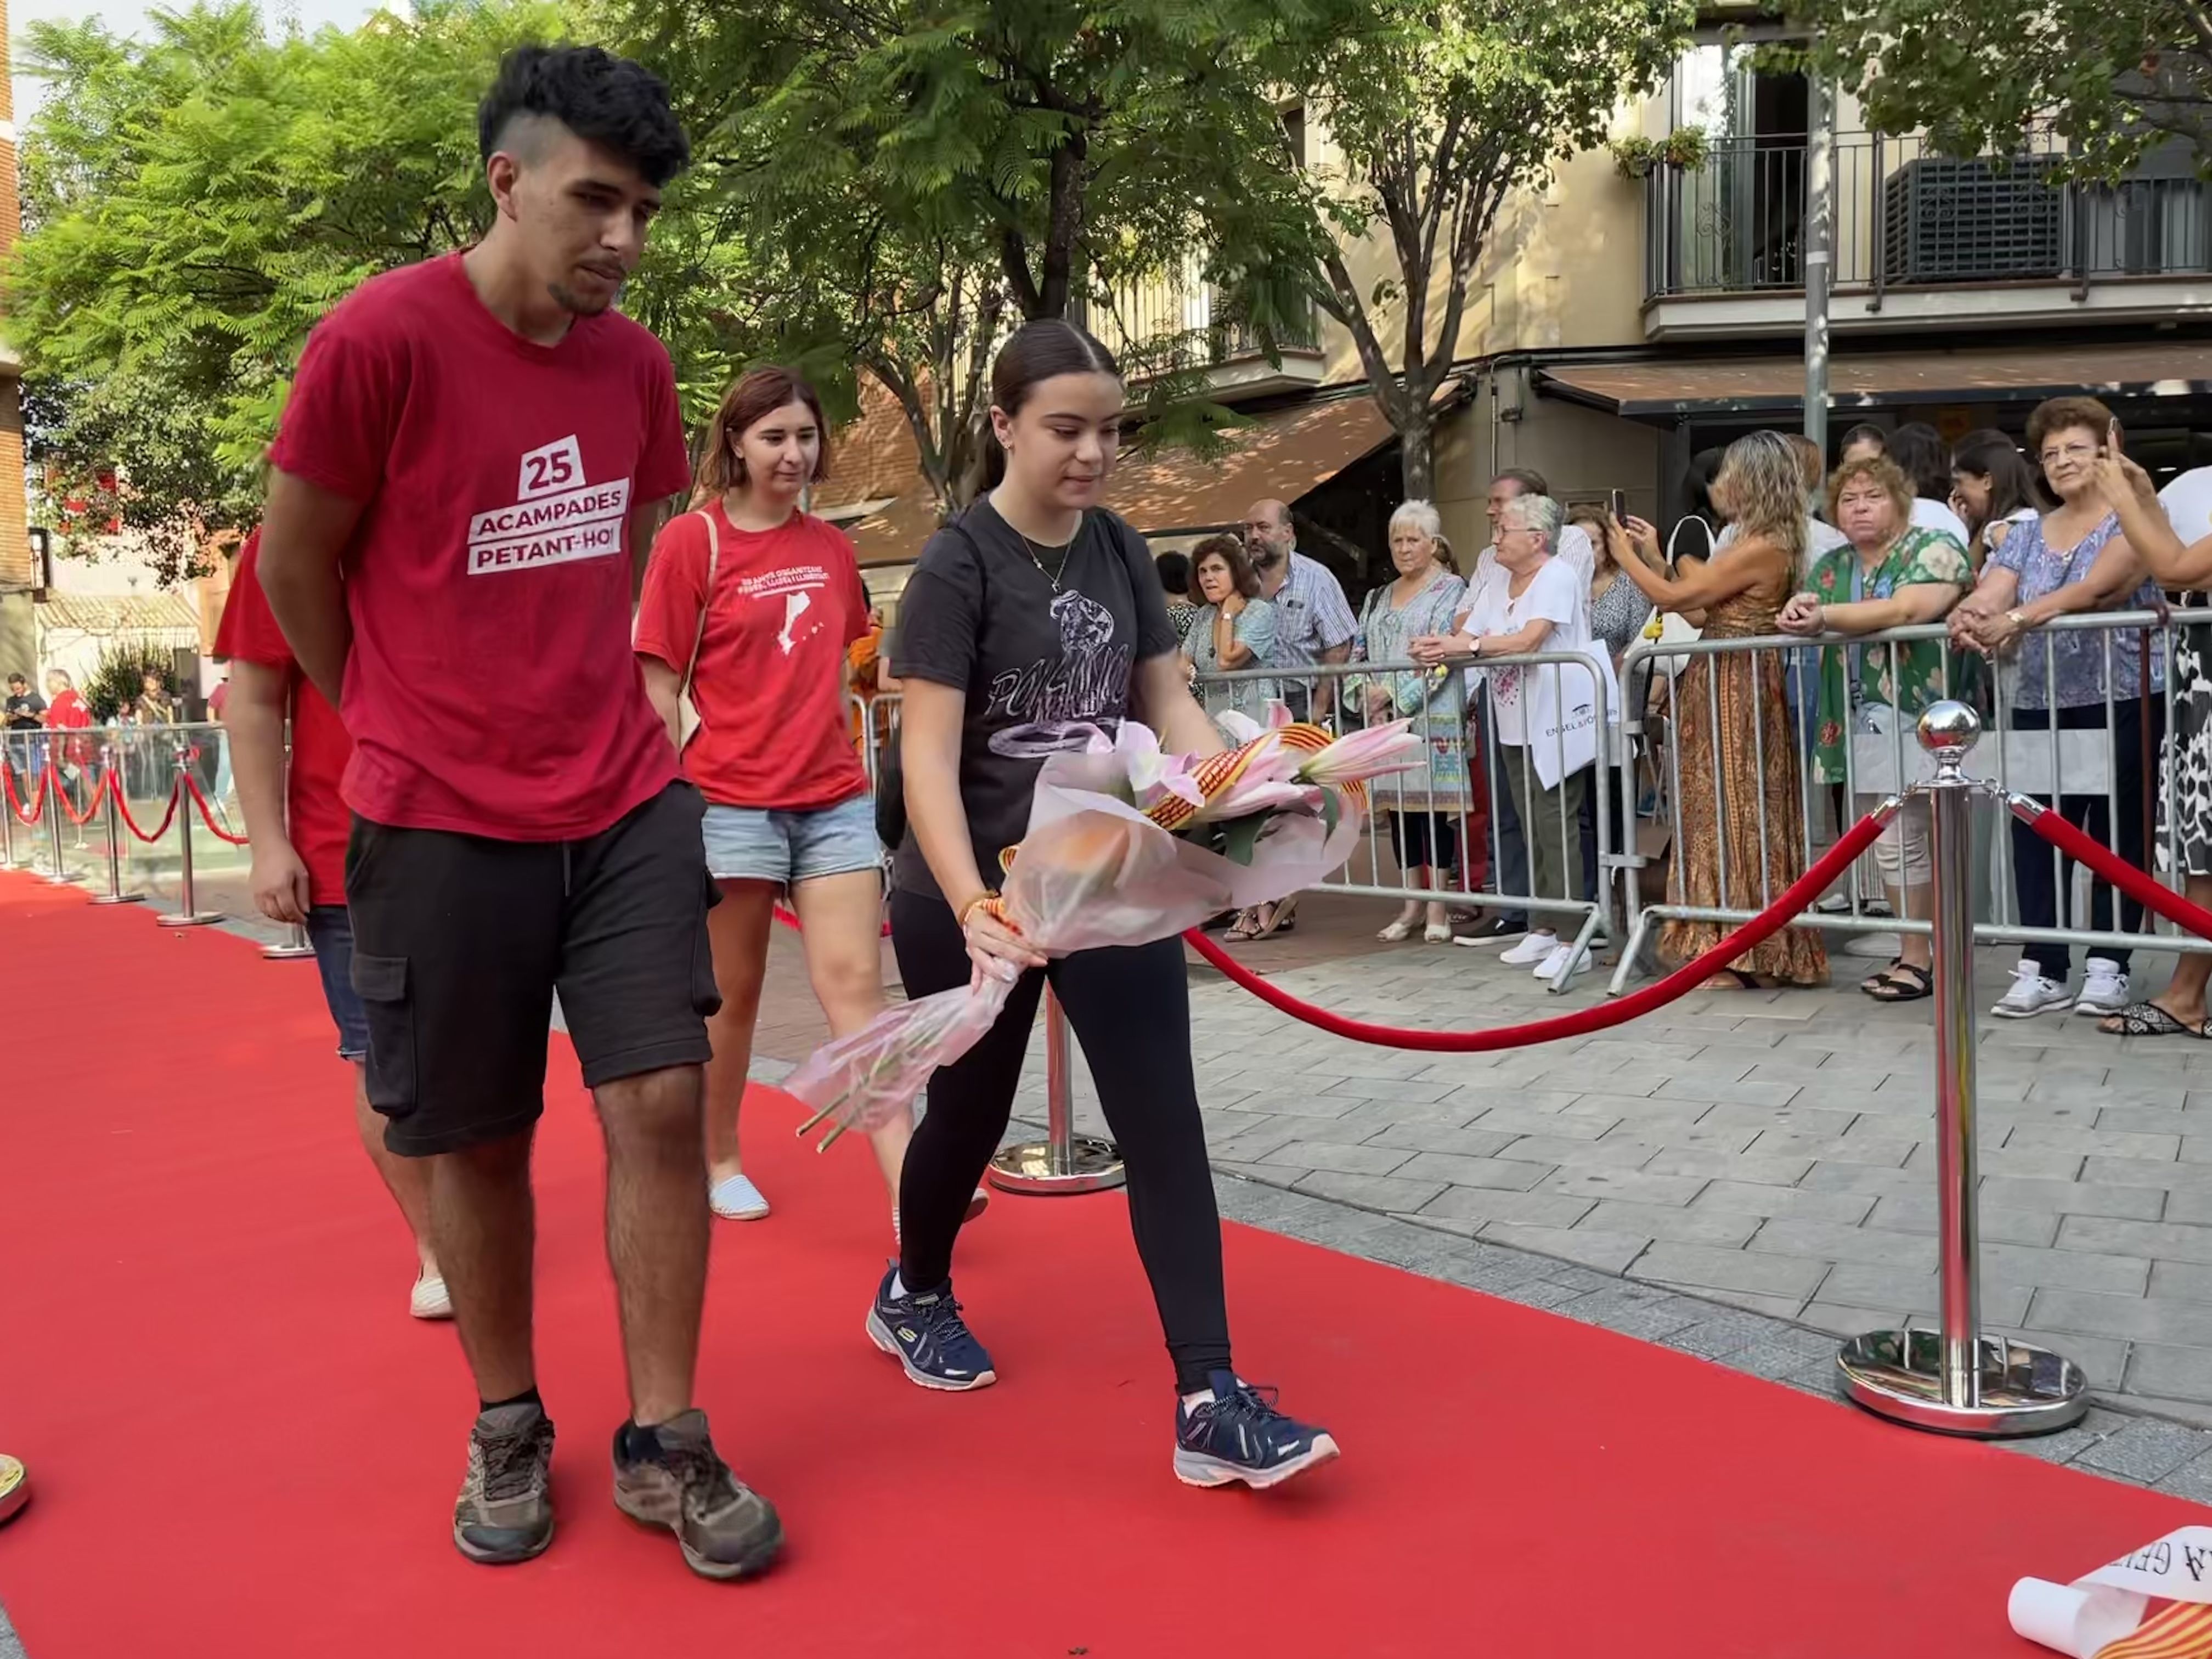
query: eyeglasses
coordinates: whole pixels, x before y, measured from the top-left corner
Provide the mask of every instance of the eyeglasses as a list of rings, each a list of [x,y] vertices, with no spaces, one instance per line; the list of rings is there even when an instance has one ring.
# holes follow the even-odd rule
[[[2100,452],[2100,446],[2075,444],[2047,448],[2041,452],[2039,459],[2043,465],[2049,467],[2062,461],[2076,462],[2094,459]]]

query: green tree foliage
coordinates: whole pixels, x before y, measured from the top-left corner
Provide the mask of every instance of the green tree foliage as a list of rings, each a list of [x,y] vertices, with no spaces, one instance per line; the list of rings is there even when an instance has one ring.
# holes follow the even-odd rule
[[[1317,9],[1318,0],[786,0],[734,9],[708,0],[628,0],[623,25],[641,57],[682,74],[686,118],[698,143],[700,202],[731,214],[733,232],[762,258],[757,274],[767,332],[854,367],[896,399],[915,440],[923,474],[941,507],[951,505],[973,468],[988,409],[987,360],[1006,331],[1024,319],[1080,314],[1116,285],[1181,262],[1190,250],[1234,247],[1237,260],[1260,264],[1281,240],[1250,234],[1249,149],[1269,142],[1269,107],[1253,95],[1258,51]],[[1127,364],[1146,385],[1155,437],[1200,440],[1226,412],[1189,403],[1188,367],[1163,352],[1161,361]]]
[[[94,672],[81,690],[97,722],[111,723],[118,711],[134,708],[143,690],[143,678],[149,673],[157,677],[165,691],[174,692],[174,651],[147,639],[127,638],[105,647]]]
[[[2212,175],[2212,11],[2197,0],[1787,0],[1793,20],[1816,33],[1821,64],[1861,97],[1870,127],[1895,134],[1925,130],[1932,147],[1953,155],[2015,154],[2031,132],[2062,139],[2066,167],[2078,177],[2110,179],[2124,173],[2149,147],[2178,138],[2193,147],[2199,172]]]
[[[1413,10],[1349,0],[1335,27],[1281,52],[1277,82],[1307,89],[1306,112],[1324,131],[1333,151],[1302,168],[1285,125],[1266,155],[1273,162],[1272,195],[1297,194],[1304,204],[1314,302],[1351,332],[1379,406],[1401,440],[1403,484],[1409,497],[1432,495],[1435,400],[1454,362],[1472,283],[1483,265],[1501,210],[1515,191],[1543,187],[1558,161],[1600,143],[1621,102],[1656,85],[1672,66],[1695,20],[1695,0],[1457,0]],[[1363,286],[1346,247],[1376,236],[1389,248],[1395,275]]]

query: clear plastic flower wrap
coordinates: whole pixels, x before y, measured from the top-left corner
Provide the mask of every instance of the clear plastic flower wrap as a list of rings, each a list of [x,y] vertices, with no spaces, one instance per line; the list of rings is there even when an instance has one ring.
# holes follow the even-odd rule
[[[1320,881],[1346,861],[1362,832],[1363,779],[1418,763],[1418,740],[1405,741],[1403,721],[1333,742],[1315,728],[1278,726],[1224,755],[1194,763],[1164,756],[1148,730],[1126,721],[1114,738],[1087,729],[1057,734],[1056,742],[1085,741],[1085,748],[1050,753],[1039,775],[1027,835],[1009,856],[1000,899],[1006,920],[1047,957],[1106,946],[1133,946],[1176,936],[1221,912],[1277,901]],[[909,1111],[933,1071],[965,1054],[997,1021],[1016,981],[978,973],[967,986],[894,1006],[861,1030],[820,1048],[783,1085],[811,1111],[799,1133],[830,1121],[824,1148],[847,1129],[873,1130]]]

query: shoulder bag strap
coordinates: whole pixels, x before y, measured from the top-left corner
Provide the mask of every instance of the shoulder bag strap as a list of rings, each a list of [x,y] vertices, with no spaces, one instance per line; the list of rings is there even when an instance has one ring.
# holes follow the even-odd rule
[[[712,510],[708,509],[697,514],[704,522],[709,542],[709,558],[705,585],[695,638],[679,691],[679,698],[690,696],[714,594],[719,562],[719,532]]]

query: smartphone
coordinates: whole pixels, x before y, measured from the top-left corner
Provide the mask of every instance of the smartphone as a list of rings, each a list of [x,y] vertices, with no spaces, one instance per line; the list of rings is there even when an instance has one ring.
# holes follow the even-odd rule
[[[2121,452],[2122,434],[2120,422],[2115,417],[2108,421],[2106,436],[2106,453],[2117,456]]]
[[[1625,490],[1616,489],[1609,491],[1609,512],[1613,523],[1625,528],[1627,524],[1627,516]]]

